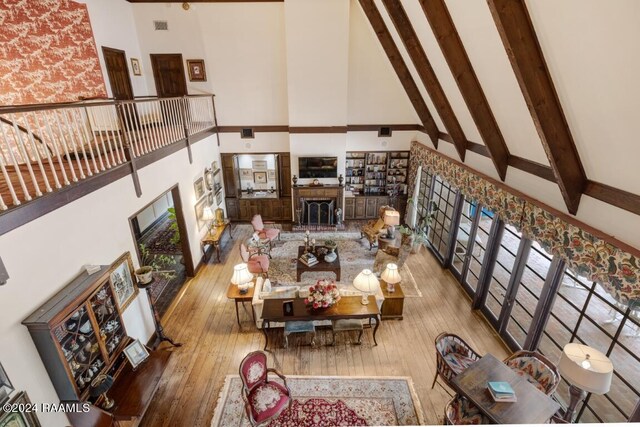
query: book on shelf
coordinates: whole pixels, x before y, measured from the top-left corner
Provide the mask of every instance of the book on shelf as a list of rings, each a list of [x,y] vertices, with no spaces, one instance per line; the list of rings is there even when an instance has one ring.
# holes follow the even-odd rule
[[[494,401],[499,402],[517,402],[517,398],[514,391],[511,386],[508,382],[500,381],[489,381],[487,387]]]

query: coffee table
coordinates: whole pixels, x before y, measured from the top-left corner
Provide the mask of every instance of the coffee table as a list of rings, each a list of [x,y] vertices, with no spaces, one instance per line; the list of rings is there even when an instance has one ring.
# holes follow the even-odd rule
[[[298,259],[303,255],[305,248],[304,246],[300,246],[298,252],[298,258],[296,264],[296,281],[301,283],[301,275],[305,272],[316,272],[320,271],[327,272],[333,272],[336,276],[336,281],[339,281],[341,277],[340,259],[337,247],[334,251],[338,257],[332,262],[328,262],[324,261],[324,256],[317,256],[319,262],[313,266],[307,266]],[[316,249],[322,247],[324,246],[316,246]]]

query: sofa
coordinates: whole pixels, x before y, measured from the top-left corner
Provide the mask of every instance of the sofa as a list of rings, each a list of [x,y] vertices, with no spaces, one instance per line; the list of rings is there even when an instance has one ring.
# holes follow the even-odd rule
[[[311,283],[307,284],[295,285],[291,284],[287,285],[280,285],[272,287],[270,292],[263,292],[264,281],[260,276],[256,280],[252,304],[255,315],[256,323],[256,328],[262,328],[262,317],[263,301],[266,299],[290,299],[299,297],[304,298],[308,295],[308,287],[312,285]],[[337,283],[341,296],[361,296],[362,292],[358,291],[351,285]],[[380,310],[385,297],[379,287],[375,295],[377,305]],[[330,325],[330,321],[317,321],[315,326]],[[283,323],[272,323],[269,327],[283,327]]]

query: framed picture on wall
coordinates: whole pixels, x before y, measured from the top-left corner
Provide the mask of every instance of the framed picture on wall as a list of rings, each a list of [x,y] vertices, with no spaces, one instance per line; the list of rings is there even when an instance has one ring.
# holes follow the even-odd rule
[[[138,288],[135,286],[132,278],[134,269],[130,253],[127,251],[112,264],[109,277],[110,277],[110,282],[113,289],[115,299],[121,311],[124,311],[134,298],[138,292]]]
[[[221,174],[219,169],[214,175],[213,178],[213,191],[217,193],[222,187],[221,178]]]
[[[205,185],[207,190],[211,191],[213,188],[213,172],[210,168],[206,168],[204,172],[204,179]]]
[[[205,206],[208,205],[208,198],[203,198],[199,201],[197,202],[194,208],[195,208],[195,212],[197,221],[198,230],[200,230],[206,225],[206,221],[203,220],[203,211]]]
[[[267,161],[265,160],[253,160],[252,163],[252,168],[256,170],[266,170],[267,168]]]
[[[275,181],[276,179],[276,171],[274,169],[270,169],[266,172],[268,172],[268,181]]]
[[[213,161],[211,165],[211,168],[215,174],[219,169],[218,163],[217,161]]]
[[[139,59],[135,58],[131,58],[130,61],[131,61],[131,65],[132,71],[135,76],[140,76],[142,75],[141,70]]]
[[[204,60],[202,59],[186,59],[188,71],[190,81],[202,81],[202,82],[206,81],[206,74]]]
[[[239,168],[240,176],[241,180],[250,180],[253,178],[252,173],[252,169],[247,169],[241,168],[240,170]]]
[[[194,190],[196,198],[196,200],[199,200],[205,193],[205,186],[203,177],[198,177],[194,182]]]
[[[267,172],[254,172],[253,175],[254,179],[254,183],[259,184],[266,184],[267,182]]]
[[[214,195],[213,192],[209,192],[206,199],[207,201],[207,205],[212,206],[213,204],[214,199]]]
[[[222,191],[218,191],[220,192],[216,193],[216,204],[218,207],[222,205],[223,198],[222,197]]]
[[[26,392],[23,391],[19,393],[5,406],[10,409],[13,408],[17,408],[18,410],[9,412],[3,407],[0,408],[0,426],[5,427],[40,427],[41,425],[34,411],[29,412],[25,411],[33,406]]]

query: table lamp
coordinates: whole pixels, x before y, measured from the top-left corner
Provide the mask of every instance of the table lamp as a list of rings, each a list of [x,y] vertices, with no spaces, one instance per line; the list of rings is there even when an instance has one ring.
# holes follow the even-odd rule
[[[248,267],[246,263],[242,263],[234,266],[234,271],[231,279],[231,283],[237,285],[240,293],[243,294],[247,293],[249,286],[248,284],[253,280],[253,274],[249,272]]]
[[[205,206],[203,210],[202,217],[202,218],[206,223],[207,221],[208,230],[209,235],[211,232],[211,228],[212,224],[211,222],[215,217],[215,216],[210,206]]]
[[[368,298],[368,294],[372,293],[376,290],[379,285],[379,281],[370,269],[365,269],[356,276],[353,282],[355,288],[363,293],[361,304],[366,305],[369,303]]]
[[[393,210],[386,210],[384,214],[384,223],[387,227],[387,238],[392,240],[395,236],[395,226],[400,224],[400,212]]]
[[[587,392],[599,394],[604,394],[609,391],[613,374],[613,366],[608,357],[599,351],[582,344],[576,343],[568,343],[564,348],[558,366],[558,368],[562,376],[570,385],[570,403],[564,415],[564,420],[570,422],[578,403],[585,398]]]
[[[393,263],[389,263],[384,270],[381,275],[381,279],[385,281],[387,285],[387,292],[391,293],[395,292],[395,284],[400,282],[401,280],[397,265]]]
[[[102,374],[94,378],[90,386],[90,396],[95,398],[102,395],[103,399],[102,408],[105,409],[111,409],[114,405],[114,400],[108,398],[106,393],[112,386],[114,382],[113,376]]]

